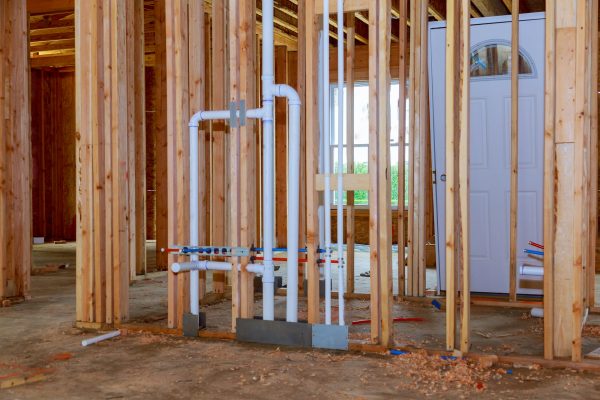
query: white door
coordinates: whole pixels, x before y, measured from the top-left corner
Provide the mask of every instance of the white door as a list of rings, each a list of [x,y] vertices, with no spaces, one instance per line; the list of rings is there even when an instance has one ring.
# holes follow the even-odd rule
[[[509,16],[473,19],[471,29],[470,189],[471,269],[471,287],[473,292],[504,293],[509,291],[510,146],[511,115],[510,60],[511,22]],[[519,179],[517,245],[517,280],[521,265],[541,265],[541,261],[522,253],[530,240],[541,243],[543,238],[543,148],[544,66],[544,13],[522,15],[520,19],[519,145]],[[433,22],[430,26],[430,85],[432,142],[434,179],[436,239],[440,288],[445,291],[445,43],[445,24]],[[518,294],[541,294],[540,290],[524,289],[517,283]]]

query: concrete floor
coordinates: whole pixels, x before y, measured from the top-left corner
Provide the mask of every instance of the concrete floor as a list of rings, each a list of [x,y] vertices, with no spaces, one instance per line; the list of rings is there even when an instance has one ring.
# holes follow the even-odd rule
[[[32,277],[32,299],[0,310],[0,384],[6,376],[22,374],[41,377],[44,381],[0,390],[0,399],[80,398],[85,399],[177,399],[195,397],[290,399],[321,398],[362,399],[398,398],[416,399],[425,397],[444,398],[560,399],[600,398],[600,379],[594,375],[564,371],[541,370],[522,366],[503,366],[488,368],[468,360],[449,361],[416,352],[401,356],[330,352],[248,345],[233,342],[209,341],[143,334],[132,334],[87,348],[80,347],[80,341],[95,334],[73,328],[75,283],[74,254],[65,244],[36,248],[35,261],[37,265],[66,262],[72,265],[65,270]],[[521,310],[473,307],[473,351],[501,354],[541,354],[541,320],[524,318]],[[421,316],[424,322],[395,324],[396,343],[436,348],[443,346],[444,314],[427,303],[394,305],[394,316]],[[135,280],[131,288],[131,316],[134,321],[164,326],[166,313],[166,277],[154,273],[150,279]],[[205,307],[210,330],[226,330],[230,322],[229,301]],[[348,321],[369,317],[368,302],[355,300],[347,304]],[[364,340],[368,334],[368,325],[351,326],[352,340]],[[584,337],[585,351],[600,346],[598,334]],[[284,297],[277,297],[277,315],[283,317]],[[305,317],[305,305],[301,302],[300,318]],[[255,312],[261,313],[259,300]],[[589,322],[598,323],[595,317]]]
[[[450,361],[416,352],[401,356],[292,349],[144,334],[131,334],[90,347],[80,347],[80,340],[96,334],[73,328],[75,289],[74,253],[65,244],[36,248],[35,261],[38,265],[69,262],[70,268],[53,273],[32,277],[32,299],[0,310],[0,383],[11,376],[29,376],[43,381],[0,390],[0,399],[121,399],[169,399],[218,397],[224,399],[252,398],[273,399],[339,398],[344,399],[426,398],[529,399],[561,398],[565,399],[600,398],[600,380],[597,375],[514,366],[486,367],[469,360]],[[477,352],[537,354],[541,352],[541,321],[522,317],[523,311],[473,307],[473,348]],[[398,343],[427,347],[440,347],[443,339],[444,314],[428,305],[402,303],[394,306],[394,316],[421,316],[424,322],[395,324],[395,336]],[[131,288],[131,316],[134,321],[156,325],[164,324],[166,313],[166,281],[164,276],[155,275],[151,278],[135,281]],[[210,329],[226,329],[230,321],[230,304],[226,301],[206,307]],[[353,300],[347,306],[348,321],[368,317],[368,302]],[[360,325],[351,327],[352,340],[366,339],[368,326]],[[600,346],[598,337],[586,337],[583,344],[586,349]],[[283,315],[284,298],[277,296],[277,314]],[[260,301],[255,310],[260,315]]]

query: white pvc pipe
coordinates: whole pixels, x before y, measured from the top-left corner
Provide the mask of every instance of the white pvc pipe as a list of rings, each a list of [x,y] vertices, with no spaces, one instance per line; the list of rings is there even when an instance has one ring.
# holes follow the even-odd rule
[[[338,301],[339,325],[344,325],[344,282],[343,229],[343,116],[344,94],[343,90],[344,84],[344,34],[343,29],[344,25],[343,14],[343,0],[338,0],[337,5],[337,20],[338,50],[337,54],[338,58],[337,66],[338,70],[338,129],[337,148],[338,156],[337,191],[337,253],[338,259]]]
[[[273,254],[274,218],[273,214],[274,204],[274,155],[273,110],[274,60],[273,13],[273,0],[265,0],[262,4],[262,19],[263,23],[262,30],[263,41],[262,54],[262,74],[263,92],[262,105],[264,110],[263,121],[263,231],[264,262],[265,270],[263,276],[263,320],[274,320],[274,273]]]
[[[198,178],[198,134],[199,128],[197,123],[190,127],[190,203],[190,244],[193,248],[199,245],[199,221],[198,216],[199,210],[198,195],[199,197]],[[194,315],[199,315],[199,275],[198,270],[190,270],[190,313]],[[197,254],[193,253],[190,257],[191,262],[195,262],[199,259]]]
[[[542,266],[522,265],[520,269],[520,275],[537,276],[543,276],[544,274],[544,269]]]
[[[274,95],[287,97],[290,110],[290,126],[289,130],[290,150],[290,185],[288,191],[288,284],[287,321],[297,321],[297,294],[298,242],[299,172],[300,164],[297,150],[300,146],[300,98],[294,89],[286,85],[274,85],[274,7],[273,0],[263,0],[263,23],[262,108],[248,110],[245,118],[261,118],[263,122],[263,233],[264,261],[262,266],[254,265],[247,266],[247,271],[263,274],[263,320],[274,320],[274,266],[273,261],[274,211],[274,181],[273,164],[274,156],[273,110]],[[193,115],[189,122],[190,140],[190,246],[198,246],[198,129],[201,121],[229,119],[232,115],[228,109],[215,111],[200,111]],[[192,254],[189,262],[173,264],[171,270],[176,273],[186,271],[190,271],[190,297],[192,314],[199,315],[198,280],[198,270],[232,270],[231,264],[223,262],[199,261],[197,254]],[[235,116],[240,117],[239,109]]]
[[[330,117],[329,109],[330,105],[329,100],[329,0],[323,0],[323,46],[322,50],[323,64],[323,124],[324,146],[324,202],[325,214],[324,216],[325,228],[325,322],[327,325],[331,324],[331,230],[331,191],[330,174],[331,170],[330,161]]]
[[[531,316],[534,317],[539,318],[543,318],[544,316],[544,309],[542,308],[532,308],[531,311]]]
[[[324,109],[322,96],[318,96],[317,101],[318,105],[319,133],[319,146],[318,173],[323,175],[324,167],[324,156],[325,150],[323,120],[323,109]],[[319,248],[325,248],[325,227],[324,220],[325,218],[324,207],[322,203],[322,198],[323,194],[319,193],[318,219],[319,239]],[[318,59],[318,93],[322,93],[324,84],[323,81],[323,57],[319,56]],[[319,30],[319,42],[318,46],[319,54],[323,54],[323,32]],[[319,279],[323,279],[323,270],[319,267]]]
[[[85,347],[102,341],[116,337],[120,335],[120,331],[116,329],[116,331],[111,332],[95,337],[88,339],[82,340],[81,345]]]
[[[300,110],[301,102],[298,94],[294,89],[287,85],[275,85],[275,95],[279,97],[284,97],[288,98],[289,112],[288,159],[288,167],[289,175],[288,179],[287,208],[288,221],[287,230],[287,246],[288,250],[287,271],[287,283],[286,320],[289,322],[297,322],[298,306],[298,242],[299,220],[300,156],[299,152],[300,144]]]
[[[177,263],[173,263],[171,267],[172,272],[176,273],[198,271],[232,271],[232,264],[227,262],[208,261],[204,260],[202,261],[194,261]],[[264,271],[264,266],[260,264],[249,264],[245,267],[247,271],[253,273],[258,273],[262,274]],[[242,270],[241,264],[237,264],[238,271]]]

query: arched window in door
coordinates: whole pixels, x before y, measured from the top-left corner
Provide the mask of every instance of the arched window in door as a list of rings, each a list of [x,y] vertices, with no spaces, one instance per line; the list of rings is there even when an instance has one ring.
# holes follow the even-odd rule
[[[470,74],[471,78],[489,78],[500,79],[504,78],[508,79],[510,77],[511,59],[511,44],[507,41],[483,42],[474,47],[471,53],[471,69]],[[522,49],[519,50],[519,75],[522,77],[531,77],[535,76],[535,67],[528,54]]]

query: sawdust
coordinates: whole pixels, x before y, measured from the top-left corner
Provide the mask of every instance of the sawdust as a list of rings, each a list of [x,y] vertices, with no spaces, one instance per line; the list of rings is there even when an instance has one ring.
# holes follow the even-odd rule
[[[380,367],[385,371],[385,376],[392,376],[400,378],[396,390],[400,391],[418,388],[423,395],[430,396],[454,390],[481,392],[485,391],[490,380],[499,380],[508,372],[504,369],[491,367],[492,361],[485,359],[478,361],[463,358],[436,356],[429,355],[423,351],[403,354],[381,363]],[[369,376],[365,373],[364,379]]]
[[[600,338],[600,325],[585,325],[583,329],[582,335],[586,337],[589,337]]]

